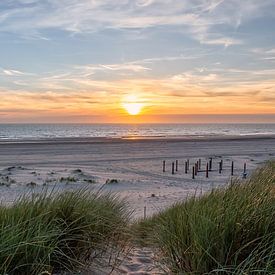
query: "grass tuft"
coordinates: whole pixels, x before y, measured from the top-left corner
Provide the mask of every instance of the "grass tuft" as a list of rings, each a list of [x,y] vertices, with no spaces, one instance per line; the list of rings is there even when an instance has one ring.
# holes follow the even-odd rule
[[[248,179],[244,181],[236,180],[226,189],[217,189],[201,197],[193,197],[186,201],[175,205],[161,213],[134,225],[134,231],[140,243],[155,247],[163,259],[163,264],[176,274],[275,274],[275,162],[269,162],[262,168],[258,170]]]
[[[111,195],[106,195],[92,193],[86,190],[80,190],[78,191],[62,193],[56,195],[44,193],[34,196],[30,198],[22,197],[10,207],[4,206],[0,206],[0,274],[38,274],[44,272],[49,272],[74,271],[85,267],[97,261],[98,262],[110,256],[108,253],[118,253],[124,249],[122,240],[126,231],[126,227],[129,217],[129,212],[126,208],[124,202]]]

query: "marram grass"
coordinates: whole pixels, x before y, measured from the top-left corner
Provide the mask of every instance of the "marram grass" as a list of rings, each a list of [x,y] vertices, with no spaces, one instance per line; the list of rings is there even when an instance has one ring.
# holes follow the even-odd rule
[[[244,181],[236,180],[226,189],[214,190],[210,193],[198,198],[193,197],[185,202],[179,203],[161,213],[134,225],[134,230],[141,243],[154,247],[162,259],[162,263],[171,270],[173,274],[275,274],[275,162],[270,162],[253,174],[250,179]]]
[[[45,272],[53,272],[72,271],[77,270],[91,264],[95,261],[99,261],[103,257],[107,257],[109,253],[117,253],[122,250],[124,243],[121,241],[126,233],[125,228],[128,223],[129,213],[125,206],[124,202],[110,195],[95,194],[84,190],[69,192],[56,195],[44,193],[30,198],[22,197],[11,206],[0,206],[0,274],[39,274]]]

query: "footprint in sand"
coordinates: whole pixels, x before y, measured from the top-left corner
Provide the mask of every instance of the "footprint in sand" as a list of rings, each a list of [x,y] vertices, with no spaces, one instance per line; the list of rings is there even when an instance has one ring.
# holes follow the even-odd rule
[[[154,260],[153,252],[150,250],[146,248],[135,248],[130,252],[128,256],[121,265],[118,271],[118,274],[133,275],[150,275],[154,274],[158,275],[165,274],[165,273],[156,268],[155,264],[153,258]]]

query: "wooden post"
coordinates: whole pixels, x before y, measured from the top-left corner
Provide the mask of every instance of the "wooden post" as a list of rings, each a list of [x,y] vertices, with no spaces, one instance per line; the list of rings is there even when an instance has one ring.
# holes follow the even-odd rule
[[[223,162],[222,158],[220,162],[221,164],[221,172],[223,169]]]
[[[175,170],[178,171],[178,160],[176,160],[176,166]]]
[[[186,160],[185,162],[185,174],[189,173],[188,172],[188,166],[187,168],[188,164]]]
[[[212,156],[209,161],[209,171],[212,171]]]
[[[165,167],[166,169],[165,165],[166,167],[166,163],[167,162],[163,161],[163,172],[165,172]]]
[[[175,165],[173,161],[172,164],[172,174],[175,174]]]
[[[198,165],[200,166],[198,167],[200,171],[201,169],[201,159],[199,159]]]
[[[193,165],[192,172],[192,179],[195,179],[195,167]]]
[[[232,160],[231,167],[231,176],[235,175],[234,174],[234,162]]]
[[[221,174],[222,168],[222,162],[220,160],[219,165],[219,174]]]
[[[244,163],[243,173],[243,177],[245,180],[247,176],[246,169],[246,163]]]
[[[189,160],[190,159],[187,159],[187,170],[189,171],[190,166],[189,168],[190,165]]]
[[[206,178],[208,178],[209,174],[209,165],[207,161],[206,168]]]
[[[146,206],[144,206],[144,219],[146,219]]]
[[[195,167],[194,165],[195,171],[195,175],[197,175],[198,169],[198,163],[195,163]]]

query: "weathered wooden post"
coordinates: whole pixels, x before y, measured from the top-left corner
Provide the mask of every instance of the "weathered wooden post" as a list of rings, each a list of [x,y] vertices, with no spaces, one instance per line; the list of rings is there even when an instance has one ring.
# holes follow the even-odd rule
[[[231,167],[231,176],[235,175],[234,174],[234,162],[232,160]]]
[[[210,177],[209,176],[209,165],[207,161],[206,168],[206,178]]]
[[[190,164],[189,159],[187,159],[187,169],[189,172]]]
[[[186,160],[185,162],[185,174],[189,173],[188,172],[188,166],[187,168],[188,164]]]
[[[222,162],[220,160],[219,165],[219,174],[221,174],[222,168]]]
[[[178,171],[178,160],[176,160],[176,166],[175,170]]]
[[[243,177],[245,180],[247,176],[246,167],[246,163],[244,163],[243,173]]]
[[[146,206],[144,206],[144,219],[146,219]]]
[[[212,156],[209,161],[209,171],[212,171]]]
[[[222,158],[220,162],[221,164],[221,172],[223,169],[223,162]]]
[[[172,162],[172,174],[175,174],[175,164],[176,163]]]
[[[198,169],[201,170],[201,159],[199,159],[198,164],[199,168],[198,166]]]
[[[165,160],[164,162],[163,160],[163,170],[162,168],[163,172],[165,172],[166,164]]]
[[[195,167],[193,165],[192,172],[192,179],[195,179]]]
[[[197,175],[198,169],[198,163],[196,161],[194,168],[195,166],[195,175]]]

